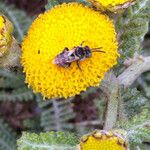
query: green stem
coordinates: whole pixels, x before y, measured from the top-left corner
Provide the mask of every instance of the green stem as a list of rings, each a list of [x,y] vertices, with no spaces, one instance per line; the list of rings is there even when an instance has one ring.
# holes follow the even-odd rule
[[[109,72],[106,76],[106,77],[101,87],[101,90],[106,94],[107,100],[107,107],[105,119],[104,128],[106,130],[112,129],[115,125],[117,120],[118,109],[119,103],[119,86],[116,76],[112,73],[114,72]]]

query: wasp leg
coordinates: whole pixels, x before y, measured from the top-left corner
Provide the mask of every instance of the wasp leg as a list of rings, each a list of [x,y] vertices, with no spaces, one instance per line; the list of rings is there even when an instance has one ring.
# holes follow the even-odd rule
[[[63,51],[58,55],[60,55],[64,54],[64,53],[69,51],[69,50],[66,46]]]
[[[60,66],[64,68],[69,68],[71,65],[71,63],[63,63],[58,66]]]
[[[65,66],[65,68],[69,68],[71,64],[72,63],[66,63]]]
[[[83,45],[85,41],[81,41],[83,42],[79,45],[82,47],[82,45]]]
[[[69,50],[66,46],[63,51],[64,52],[69,51]]]
[[[81,72],[82,70],[80,66],[79,61],[79,60],[76,61],[78,67]]]

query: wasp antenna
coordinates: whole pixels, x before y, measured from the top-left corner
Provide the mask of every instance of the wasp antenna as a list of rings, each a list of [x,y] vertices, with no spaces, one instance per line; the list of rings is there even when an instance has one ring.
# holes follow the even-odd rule
[[[95,50],[91,52],[100,52],[105,53],[105,51],[98,50]]]
[[[82,46],[85,41],[81,41],[83,42],[79,45]]]
[[[93,48],[90,50],[102,49],[102,47],[97,47],[99,48]]]

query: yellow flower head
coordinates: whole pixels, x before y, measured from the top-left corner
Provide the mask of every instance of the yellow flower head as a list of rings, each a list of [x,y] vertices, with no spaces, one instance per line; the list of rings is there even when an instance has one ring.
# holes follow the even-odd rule
[[[0,57],[1,57],[7,52],[10,47],[12,40],[12,35],[13,27],[11,23],[7,18],[2,15],[0,15]]]
[[[84,135],[81,140],[80,144],[77,146],[77,150],[128,150],[128,146],[124,138],[121,134],[110,131],[109,132],[102,130],[97,130],[92,133],[88,135]]]
[[[127,8],[131,5],[135,3],[133,2],[136,0],[89,0],[91,3],[99,9],[104,11],[107,10],[114,12],[115,12],[122,9]]]
[[[76,3],[70,3],[68,4],[64,4],[57,6],[45,13],[41,15],[35,20],[30,29],[27,36],[24,40],[22,46],[22,64],[24,67],[24,71],[26,74],[26,81],[35,91],[40,92],[44,95],[43,96],[48,98],[65,97],[65,98],[73,96],[80,93],[81,91],[85,91],[89,86],[98,86],[100,82],[103,78],[105,73],[118,62],[116,60],[118,55],[117,48],[116,35],[113,23],[106,15],[102,14],[80,4]],[[79,60],[81,71],[74,60],[68,68],[58,66],[53,62],[57,55],[61,53],[66,46],[71,51],[75,46],[79,46],[83,42],[83,46],[88,46],[91,48],[96,48],[101,47],[101,50],[106,53],[97,52],[93,52],[91,57],[87,58],[80,62]]]

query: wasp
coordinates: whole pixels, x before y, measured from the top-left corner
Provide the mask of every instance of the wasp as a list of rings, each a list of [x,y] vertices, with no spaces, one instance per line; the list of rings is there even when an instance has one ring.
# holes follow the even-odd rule
[[[87,58],[90,58],[91,57],[93,52],[100,52],[105,53],[104,51],[98,50],[102,48],[103,47],[96,48],[92,48],[92,49],[88,46],[81,46],[83,45],[83,41],[79,46],[75,47],[71,50],[69,50],[66,46],[64,49],[61,53],[57,55],[53,61],[53,64],[55,64],[61,67],[67,68],[70,67],[70,66],[72,62],[76,62],[79,69],[82,70],[80,66],[79,62]]]

